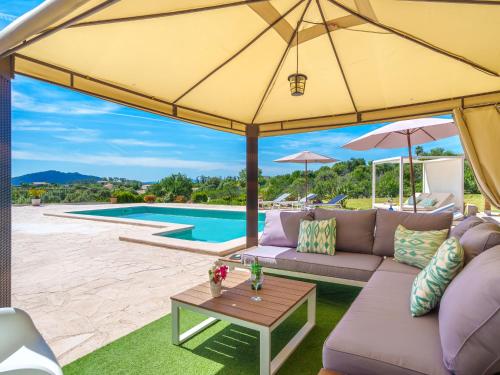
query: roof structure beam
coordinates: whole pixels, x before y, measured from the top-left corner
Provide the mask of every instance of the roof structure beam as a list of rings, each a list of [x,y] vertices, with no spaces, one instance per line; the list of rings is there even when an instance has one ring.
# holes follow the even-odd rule
[[[492,76],[499,77],[500,74],[468,59],[462,56],[457,55],[433,45],[426,41],[397,29],[386,25],[372,19],[344,5],[336,0],[327,0],[332,4],[371,24],[384,30],[392,33],[402,38],[435,52],[468,65],[484,73]]]
[[[270,24],[262,31],[250,41],[243,47],[234,54],[219,65],[198,81],[176,99],[173,101],[173,105],[177,103],[188,94],[197,87],[218,71],[242,53],[254,43],[262,37],[265,33],[271,29],[273,29],[275,25],[283,19],[300,5],[305,0],[300,0],[296,3],[289,9],[272,23]]]
[[[127,22],[145,20],[151,19],[168,17],[215,10],[226,8],[236,7],[246,5],[250,5],[256,3],[264,3],[269,0],[244,0],[231,3],[220,4],[216,5],[197,8],[186,9],[174,11],[143,15],[100,20],[77,23],[70,26],[72,28],[94,26]]]
[[[292,35],[291,35],[287,45],[278,64],[277,65],[273,74],[259,103],[259,105],[252,119],[252,124],[254,123],[261,109],[273,83],[279,71],[279,70],[283,63],[290,48],[292,42],[298,32],[298,29],[303,20],[304,17],[311,2],[311,0],[308,0],[300,19],[299,20],[297,26],[294,30]]]
[[[403,0],[401,1],[414,2],[426,2],[445,3],[462,4],[483,5],[500,5],[500,1],[496,0],[444,0]]]
[[[329,31],[327,22],[325,18],[323,10],[320,3],[320,0],[316,0],[317,5],[322,19],[326,34],[327,34],[329,41],[341,73],[352,104],[355,112],[358,112],[353,96],[343,68],[331,34]]]
[[[30,39],[25,41],[20,44],[16,46],[11,48],[0,55],[0,59],[10,55],[16,52],[20,49],[24,48],[61,30],[67,28],[75,23],[108,7],[116,3],[121,0],[108,0],[68,20],[53,28],[44,31]]]

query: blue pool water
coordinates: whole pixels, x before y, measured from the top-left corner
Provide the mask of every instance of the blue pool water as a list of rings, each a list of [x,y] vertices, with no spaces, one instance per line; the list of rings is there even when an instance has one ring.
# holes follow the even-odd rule
[[[70,213],[77,214],[112,217],[141,220],[165,222],[181,224],[194,225],[194,229],[168,234],[161,234],[164,236],[182,239],[215,243],[223,242],[245,236],[246,232],[246,213],[239,211],[232,211],[201,209],[176,208],[139,206],[134,207],[76,211]],[[260,212],[258,225],[259,231],[263,230],[265,218],[265,214]]]

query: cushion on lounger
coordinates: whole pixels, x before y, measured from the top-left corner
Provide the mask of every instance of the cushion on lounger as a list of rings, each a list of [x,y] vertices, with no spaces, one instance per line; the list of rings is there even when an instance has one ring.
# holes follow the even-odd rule
[[[312,220],[313,218],[311,213],[303,211],[296,212],[272,210],[266,213],[265,226],[260,242],[261,245],[266,246],[296,247],[298,242],[299,230],[301,220]]]
[[[460,242],[465,252],[465,263],[469,262],[476,256],[488,249],[497,245],[500,245],[500,226],[493,223],[482,223],[465,232],[464,235],[460,238]]]
[[[376,210],[361,210],[357,211],[347,210],[332,210],[317,208],[314,211],[314,216],[316,220],[323,220],[331,218],[336,218],[336,249],[341,251],[372,254],[376,216]]]
[[[440,304],[439,315],[439,330],[445,366],[452,372],[457,375],[481,374],[488,375],[500,372],[500,245],[483,252],[473,259],[451,283],[446,290]]]
[[[377,209],[375,236],[373,250],[373,254],[383,256],[394,256],[394,236],[396,228],[400,224],[406,228],[412,230],[438,230],[449,229],[451,225],[453,216],[452,212],[434,213],[436,214],[415,213],[391,211],[382,209]]]

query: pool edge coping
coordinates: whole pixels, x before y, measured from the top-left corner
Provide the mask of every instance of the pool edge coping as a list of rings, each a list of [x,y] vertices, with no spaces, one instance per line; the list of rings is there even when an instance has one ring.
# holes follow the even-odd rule
[[[159,224],[157,222],[144,220],[130,219],[121,219],[114,217],[70,213],[66,212],[62,213],[52,213],[44,212],[43,215],[46,216],[94,221],[116,224],[123,224],[144,227],[148,227],[154,229],[146,234],[142,233],[135,235],[119,235],[118,239],[122,241],[147,245],[166,248],[217,256],[225,256],[245,248],[246,246],[246,236],[239,237],[228,241],[217,243],[213,243],[198,241],[194,241],[162,236],[159,234],[169,233],[173,233],[189,229],[195,227],[192,225],[181,224],[166,222]],[[262,232],[258,232],[260,237]]]

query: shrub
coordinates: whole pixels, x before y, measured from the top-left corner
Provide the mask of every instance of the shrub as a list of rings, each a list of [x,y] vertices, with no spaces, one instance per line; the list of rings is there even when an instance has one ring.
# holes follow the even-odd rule
[[[113,196],[117,198],[118,203],[138,203],[143,201],[140,196],[131,192],[127,191],[117,191],[113,193]]]
[[[182,195],[179,195],[175,197],[174,202],[175,203],[186,203],[187,201],[186,197]]]
[[[145,195],[144,198],[144,202],[149,203],[154,203],[156,200],[156,196],[154,195]]]
[[[197,203],[205,203],[208,201],[208,197],[206,193],[205,192],[195,191],[191,196],[191,198],[192,202]]]

